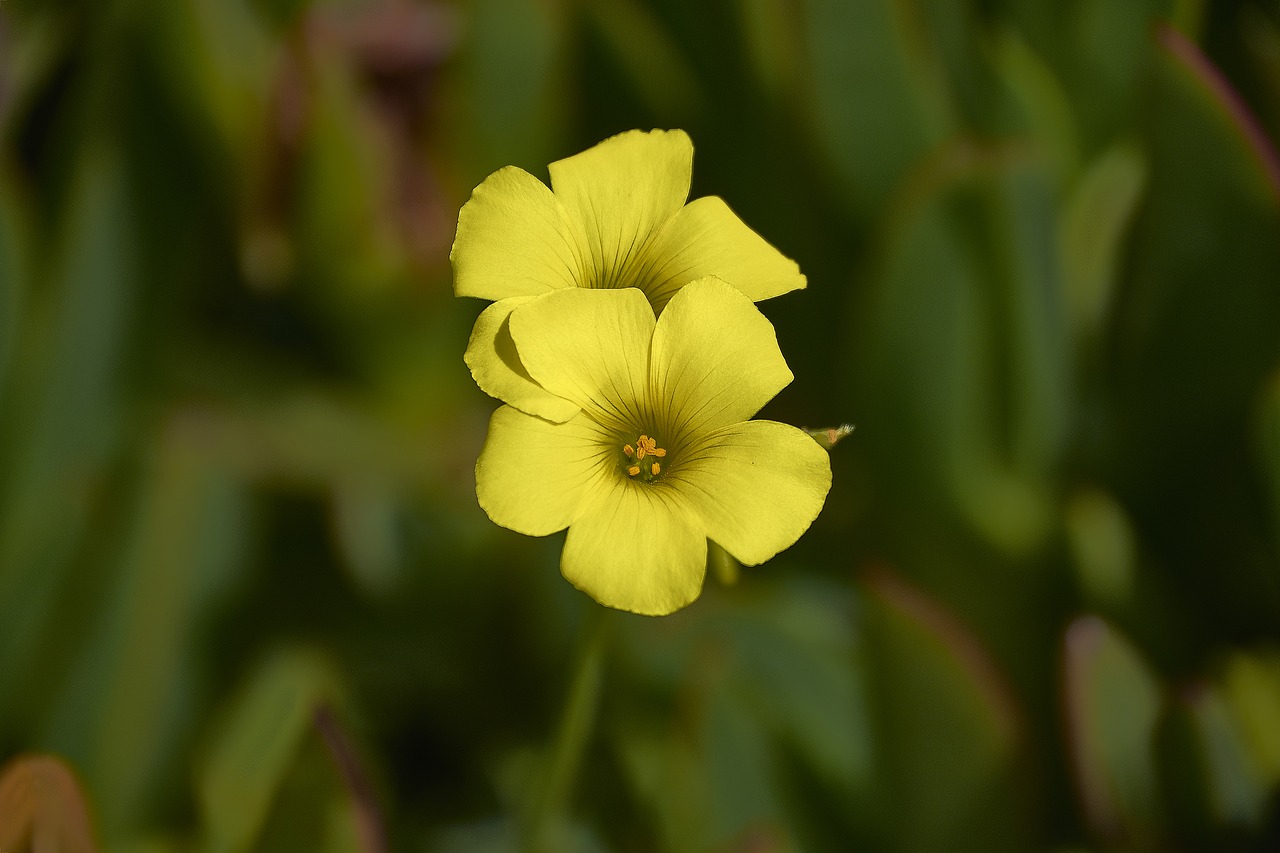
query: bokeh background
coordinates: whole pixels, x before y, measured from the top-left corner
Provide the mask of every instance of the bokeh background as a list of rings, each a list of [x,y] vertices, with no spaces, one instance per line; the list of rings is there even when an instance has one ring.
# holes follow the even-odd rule
[[[1280,4],[1261,0],[169,0],[0,0],[0,764],[0,848],[21,850],[194,851],[1274,851],[1280,848],[1280,166]],[[626,128],[685,127],[696,144],[693,196],[718,194],[809,275],[809,288],[763,304],[797,378],[764,415],[808,427],[858,425],[832,452],[834,486],[823,514],[797,545],[761,568],[718,567],[694,606],[662,620],[602,610],[558,576],[559,537],[528,539],[493,526],[476,506],[472,471],[494,403],[474,388],[460,357],[481,302],[453,298],[447,257],[458,208],[487,173],[510,163],[534,171]]]

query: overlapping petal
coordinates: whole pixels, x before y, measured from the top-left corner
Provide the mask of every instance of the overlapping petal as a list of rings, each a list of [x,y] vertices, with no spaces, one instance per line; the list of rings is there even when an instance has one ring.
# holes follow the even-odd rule
[[[565,287],[612,289],[636,287],[644,291],[658,314],[685,283],[707,276],[720,277],[757,302],[805,286],[806,281],[796,265],[746,225],[719,197],[706,197],[685,205],[691,181],[693,146],[682,130],[627,131],[549,166],[552,190],[519,168],[506,167],[482,182],[461,212],[453,252],[456,293],[492,299],[530,296]]]
[[[670,478],[672,487],[678,489],[701,520],[707,536],[747,566],[762,563],[793,544],[820,513],[832,481],[828,453],[809,436],[795,427],[770,421],[750,421],[729,426],[704,436]]]
[[[546,185],[520,168],[508,166],[487,177],[476,189],[461,210],[455,240],[450,256],[454,271],[455,294],[493,300],[534,295],[580,284],[584,262],[572,224],[560,202]]]
[[[525,412],[556,422],[566,421],[580,410],[579,406],[547,391],[532,379],[521,361],[509,327],[510,314],[517,308],[540,297],[516,297],[493,303],[481,313],[474,326],[464,358],[477,385],[486,393]]]
[[[785,256],[745,224],[722,199],[713,196],[696,199],[679,211],[647,246],[639,264],[638,278],[658,311],[685,283],[707,276],[715,276],[731,284],[753,301],[765,300],[806,286],[806,279],[795,262]]]
[[[550,294],[520,307],[510,318],[510,328],[519,356],[532,378],[547,391],[572,402],[608,424],[633,424],[646,420],[644,402],[647,398],[649,353],[655,322],[652,309],[641,291],[629,288],[611,291],[567,290]]]
[[[694,425],[705,432],[750,418],[794,378],[779,349],[774,328],[745,295],[721,281],[709,278],[687,284],[670,302],[656,324],[652,342],[651,393],[671,431],[679,435]]]
[[[539,292],[510,297],[489,307],[477,322],[465,357],[480,388],[510,404],[496,411],[476,471],[479,502],[495,523],[532,536],[568,529],[561,567],[566,578],[603,604],[644,614],[667,614],[695,600],[702,587],[708,537],[748,565],[762,562],[793,543],[818,515],[832,479],[825,451],[803,432],[779,423],[747,421],[792,379],[771,325],[751,302],[804,284],[795,268],[715,199],[681,209],[688,178],[687,159],[677,155],[686,136],[655,133],[625,135],[551,168],[556,190],[573,199],[563,234],[586,262],[576,286],[557,284],[544,274],[565,259],[555,252],[545,254],[541,269],[523,271]],[[748,293],[713,276],[685,280],[712,269],[740,276]],[[622,283],[640,284],[647,270],[663,298]]]
[[[504,405],[493,414],[485,444],[476,465],[477,498],[482,508],[496,524],[527,535],[542,536],[562,530],[574,522],[584,507],[592,505],[593,492],[599,489],[613,456],[600,441],[598,424],[581,414],[563,423],[554,424]]]
[[[640,285],[630,275],[645,249],[646,244],[684,205],[691,183],[693,146],[686,132],[679,130],[630,131],[613,137],[581,153],[551,164],[549,168],[553,191],[570,218],[574,220],[585,243],[583,249],[590,262],[590,274],[578,284],[583,287],[622,288]]]
[[[695,517],[672,490],[619,481],[612,488],[601,490],[591,508],[573,523],[567,535],[561,563],[562,574],[572,583],[604,605],[648,615],[666,615],[694,601],[701,591],[706,561],[706,539]]]

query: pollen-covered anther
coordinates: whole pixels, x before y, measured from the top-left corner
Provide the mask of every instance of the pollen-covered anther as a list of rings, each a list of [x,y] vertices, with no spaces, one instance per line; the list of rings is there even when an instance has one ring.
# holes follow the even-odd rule
[[[667,451],[657,446],[657,440],[645,434],[641,434],[634,445],[626,443],[622,449],[629,462],[626,470],[629,476],[634,477],[638,475],[647,467],[647,477],[657,477],[661,472],[661,465],[657,462],[652,461],[646,467],[640,463],[647,457],[663,458],[667,455]]]

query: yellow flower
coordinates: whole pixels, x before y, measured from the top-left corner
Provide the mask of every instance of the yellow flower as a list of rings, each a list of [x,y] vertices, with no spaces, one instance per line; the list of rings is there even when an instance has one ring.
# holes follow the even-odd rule
[[[563,576],[602,604],[643,614],[666,615],[692,602],[702,589],[708,538],[746,565],[760,564],[794,543],[819,514],[832,480],[827,453],[803,431],[781,423],[748,420],[792,379],[771,325],[742,292],[709,277],[683,286],[657,319],[644,294],[635,288],[601,292],[565,289],[529,302],[511,315],[510,336],[530,377],[573,411],[559,424],[504,406],[495,411],[476,470],[478,500],[493,522],[527,535],[544,536],[568,528],[561,564]]]
[[[716,275],[756,302],[806,286],[796,263],[781,254],[742,222],[719,197],[702,197],[686,205],[692,170],[693,145],[683,130],[624,133],[550,166],[551,188],[518,167],[505,167],[482,181],[461,211],[451,256],[456,294],[498,301],[479,316],[465,358],[482,390],[525,411],[561,420],[564,409],[533,384],[516,356],[507,321],[512,310],[528,298],[567,288],[640,288],[658,314],[681,286],[701,277]]]

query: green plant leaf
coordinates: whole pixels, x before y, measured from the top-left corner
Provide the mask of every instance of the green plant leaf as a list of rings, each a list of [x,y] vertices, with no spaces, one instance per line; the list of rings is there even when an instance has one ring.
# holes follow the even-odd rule
[[[278,652],[266,659],[233,696],[196,770],[196,793],[204,834],[204,849],[220,853],[236,853],[256,848],[260,838],[265,849],[290,849],[305,839],[322,847],[340,838],[347,839],[348,849],[370,849],[361,842],[357,816],[350,812],[357,803],[349,802],[331,755],[326,752],[316,730],[316,712],[337,700],[340,690],[332,670],[314,654],[296,649]]]
[[[223,590],[239,555],[239,525],[243,522],[240,490],[204,458],[198,414],[182,413],[163,423],[146,466],[144,481],[123,545],[98,568],[116,581],[91,618],[90,628],[56,705],[51,709],[44,737],[53,748],[76,759],[94,793],[105,834],[112,839],[141,822],[145,806],[179,769],[171,757],[183,744],[182,730],[190,724],[188,712],[195,690],[191,653],[197,621],[208,601]]]
[[[855,213],[866,216],[876,210],[918,159],[943,136],[948,128],[946,109],[936,86],[936,70],[908,21],[910,17],[901,0],[872,0],[856,4],[839,0],[803,0],[805,52],[809,59],[814,119],[822,149],[842,183],[845,197]]]
[[[1140,849],[1149,849],[1156,841],[1157,828],[1161,825],[1162,811],[1154,753],[1156,732],[1163,701],[1161,685],[1131,645],[1099,618],[1091,616],[1079,618],[1068,628],[1064,642],[1065,711],[1076,784],[1090,829],[1104,841],[1132,843]]]
[[[1127,602],[1134,588],[1137,568],[1137,541],[1131,522],[1124,510],[1111,495],[1097,488],[1086,488],[1078,491],[1069,499],[1065,507],[1064,528],[1078,581],[1087,601],[1095,604],[1116,606]]]
[[[1263,392],[1256,429],[1258,454],[1264,478],[1269,485],[1272,514],[1274,521],[1273,529],[1276,540],[1280,542],[1280,372]]]
[[[15,197],[7,168],[0,162],[0,413],[5,410],[7,383],[10,365],[18,342],[26,293],[29,288],[29,234],[25,219]]]
[[[1012,98],[1022,123],[1044,161],[1051,167],[1058,187],[1066,186],[1078,172],[1081,155],[1078,132],[1068,95],[1054,69],[1013,29],[1006,29],[997,34],[993,43],[993,56],[995,68]]]
[[[0,623],[6,626],[6,642],[0,645],[0,683],[28,685],[28,689],[0,708],[0,716],[38,718],[40,705],[61,675],[56,666],[66,633],[74,639],[80,625],[64,623],[59,608],[71,597],[81,615],[87,602],[68,588],[77,550],[95,510],[100,508],[110,460],[121,444],[121,414],[126,350],[134,318],[138,250],[130,219],[131,197],[118,156],[108,146],[86,139],[48,266],[35,270],[13,356],[11,378],[0,418],[0,468],[6,473],[0,484]]]
[[[1134,145],[1121,144],[1109,148],[1089,163],[1080,179],[1072,188],[1063,214],[1058,236],[1063,264],[1067,303],[1076,339],[1084,345],[1094,341],[1106,330],[1113,310],[1126,240],[1147,182],[1146,160]]]
[[[864,434],[881,479],[909,516],[919,515],[919,525],[937,528],[942,506],[1001,552],[1024,558],[1040,546],[1050,527],[1049,480],[1062,447],[1067,406],[1066,333],[1061,305],[1051,192],[1044,171],[1014,148],[957,143],[919,171],[892,211],[855,336],[862,342],[855,360],[862,387],[885,427]]]
[[[876,791],[884,833],[894,850],[955,850],[992,851],[1029,849],[1028,828],[1016,763],[1023,736],[1020,712],[1005,681],[975,637],[941,606],[884,571],[868,577],[869,591],[865,628],[870,676],[868,688],[873,711]]]
[[[1178,802],[1170,793],[1170,804],[1178,803],[1176,818],[1181,834],[1201,836],[1210,847],[1222,845],[1225,833],[1231,830],[1256,831],[1266,813],[1268,789],[1251,760],[1250,746],[1221,689],[1210,685],[1194,685],[1182,691],[1164,728],[1173,732],[1162,740],[1166,744],[1179,734],[1181,738],[1171,749],[1181,748],[1181,754],[1166,760],[1166,775],[1174,774],[1174,779],[1165,783],[1165,790],[1181,793],[1182,801]],[[1180,756],[1183,764],[1175,763]],[[1175,773],[1183,770],[1181,778]]]
[[[1229,659],[1224,670],[1222,687],[1225,701],[1247,747],[1253,770],[1264,783],[1274,791],[1280,784],[1280,652],[1273,649],[1267,652],[1251,654],[1239,653]]]
[[[645,4],[629,0],[597,0],[582,5],[583,11],[594,24],[606,44],[649,109],[670,124],[684,124],[696,115],[704,97],[694,71],[662,24]]]
[[[456,152],[476,185],[485,174],[512,162],[531,170],[566,155],[559,142],[568,108],[565,54],[569,36],[568,3],[536,0],[472,0],[467,4],[470,36],[458,58],[459,77],[452,102],[457,118],[444,124],[453,129]]]

